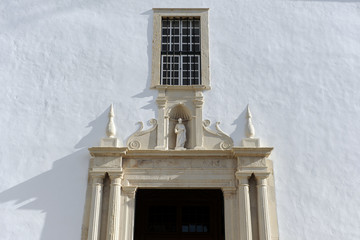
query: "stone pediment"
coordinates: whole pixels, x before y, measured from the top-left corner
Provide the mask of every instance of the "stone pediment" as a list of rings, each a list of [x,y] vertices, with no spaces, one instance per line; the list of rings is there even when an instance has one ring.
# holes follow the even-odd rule
[[[140,126],[138,130],[130,136],[126,144],[129,149],[135,150],[156,149],[157,131],[157,119],[152,119],[147,122],[152,126],[149,129],[143,130],[144,126],[143,122],[137,122]],[[202,125],[203,129],[202,133],[203,145],[203,149],[220,149],[224,150],[232,148],[234,146],[232,138],[227,134],[223,132],[220,128],[220,122],[216,122],[215,126],[215,130],[210,129],[210,120],[204,120]]]

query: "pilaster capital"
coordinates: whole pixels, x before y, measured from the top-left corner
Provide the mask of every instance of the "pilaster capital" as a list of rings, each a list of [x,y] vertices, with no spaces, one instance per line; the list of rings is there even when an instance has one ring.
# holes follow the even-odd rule
[[[158,106],[158,108],[165,108],[167,101],[166,97],[159,97],[161,96],[157,97],[156,102]]]
[[[255,172],[254,174],[257,180],[258,179],[265,179],[269,177],[270,173],[271,172]]]
[[[204,102],[203,99],[203,97],[196,97],[193,101],[196,108],[201,108]]]
[[[105,172],[89,172],[89,174],[92,180],[93,179],[103,179],[105,176]]]
[[[225,187],[221,188],[225,199],[231,199],[234,195],[236,191],[236,188],[234,187]]]
[[[111,185],[114,185],[121,186],[121,182],[123,175],[123,173],[121,172],[108,172],[109,177],[111,181]]]
[[[103,172],[90,172],[89,174],[91,178],[92,182],[92,184],[96,186],[97,185],[101,185],[103,184],[103,180],[105,176],[105,173]]]
[[[235,175],[238,180],[239,186],[248,187],[249,185],[249,181],[248,181],[252,174],[253,173],[243,172],[237,171],[235,174]]]
[[[257,186],[267,186],[267,178],[269,177],[270,173],[268,172],[264,172],[260,173],[255,173],[256,180],[257,182]]]
[[[129,196],[128,197],[133,199],[134,197],[135,199],[136,189],[137,191],[137,186],[122,186],[122,189],[125,195]]]
[[[244,172],[238,171],[235,173],[235,175],[238,180],[245,179],[249,179],[251,177],[252,173],[248,172]]]

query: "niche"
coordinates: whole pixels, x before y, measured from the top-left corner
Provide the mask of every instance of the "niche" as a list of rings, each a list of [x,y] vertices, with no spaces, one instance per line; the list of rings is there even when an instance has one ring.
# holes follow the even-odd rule
[[[178,122],[178,119],[181,118],[184,125],[186,129],[186,137],[185,148],[189,149],[191,145],[191,137],[190,139],[191,133],[191,123],[190,123],[192,118],[191,113],[187,107],[183,104],[178,104],[171,108],[171,109],[168,115],[169,116],[168,143],[169,149],[175,149],[176,143],[176,135],[174,131],[175,127],[175,126]]]

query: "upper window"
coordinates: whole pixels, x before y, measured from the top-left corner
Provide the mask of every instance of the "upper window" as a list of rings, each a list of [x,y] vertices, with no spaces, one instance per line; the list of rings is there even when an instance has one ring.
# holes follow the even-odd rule
[[[202,86],[206,88],[210,88],[209,72],[208,29],[208,9],[154,9],[154,24],[152,70],[152,83],[151,87],[155,87],[160,85],[175,86],[188,86],[195,85]]]
[[[161,85],[201,85],[200,70],[200,20],[197,18],[174,18],[164,17],[162,20],[162,33],[161,56]]]

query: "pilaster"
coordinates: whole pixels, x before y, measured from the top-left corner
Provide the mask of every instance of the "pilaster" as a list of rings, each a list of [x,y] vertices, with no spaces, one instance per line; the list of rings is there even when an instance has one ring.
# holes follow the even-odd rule
[[[136,186],[123,186],[122,188],[125,198],[126,215],[125,218],[125,229],[124,227],[125,232],[125,236],[124,240],[132,240],[133,238],[134,228],[134,224],[135,204],[135,196],[137,188]]]
[[[249,184],[248,180],[251,175],[252,174],[247,174],[238,172],[235,174],[238,181],[238,195],[239,205],[240,227],[240,239],[243,240],[252,240],[252,229],[251,220],[250,205],[249,188]]]
[[[90,173],[90,175],[92,183],[91,204],[90,211],[89,226],[88,231],[88,240],[98,240],[100,236],[101,216],[102,201],[103,181],[105,174],[106,173]]]
[[[200,149],[204,149],[203,142],[203,135],[202,118],[203,120],[202,113],[202,107],[204,102],[203,98],[203,94],[202,91],[198,90],[196,91],[195,92],[195,99],[193,100],[195,107],[195,116],[196,114],[195,123],[195,127],[196,131],[195,138],[195,149],[199,150]]]
[[[166,128],[167,124],[166,123],[167,119],[165,116],[165,109],[167,102],[166,96],[165,94],[166,88],[164,87],[158,87],[158,96],[156,100],[156,102],[158,106],[158,120],[157,141],[157,145],[154,149],[162,150],[166,150],[168,147],[166,143],[167,143],[165,136],[167,136]]]
[[[255,175],[257,183],[257,194],[258,212],[259,232],[259,236],[260,240],[271,240],[271,237],[270,220],[268,203],[267,186],[267,179],[269,175],[269,173],[265,173],[259,174],[259,173]]]
[[[121,204],[120,199],[121,201],[121,186],[122,172],[117,172],[111,173],[112,172],[108,173],[111,181],[110,188],[109,209],[108,218],[108,222],[106,240],[119,240],[120,230],[120,216],[121,210],[120,208]]]
[[[235,230],[234,219],[234,210],[235,206],[234,201],[235,197],[236,189],[235,187],[223,187],[222,189],[224,197],[224,201],[225,223],[225,236],[226,240],[235,240],[235,236],[234,234]]]

